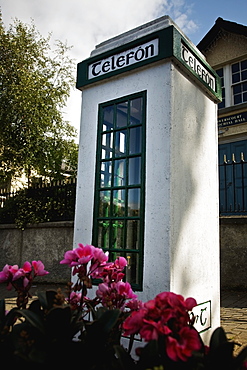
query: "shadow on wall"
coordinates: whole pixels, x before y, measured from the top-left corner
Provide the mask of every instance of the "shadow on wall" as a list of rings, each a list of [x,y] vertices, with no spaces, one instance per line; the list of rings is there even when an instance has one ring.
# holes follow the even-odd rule
[[[174,95],[173,100],[175,107],[175,123],[172,128],[175,145],[172,156],[173,179],[172,184],[172,199],[177,200],[172,203],[172,213],[175,218],[171,220],[172,234],[172,243],[174,247],[171,253],[172,264],[174,268],[172,279],[173,290],[186,296],[192,296],[198,301],[204,297],[204,301],[212,298],[212,312],[219,310],[219,294],[217,285],[219,284],[219,247],[218,224],[218,201],[217,148],[215,120],[216,107],[208,97],[195,86],[191,89],[191,82],[184,75],[182,79],[176,79],[176,89],[181,92],[181,98],[178,103],[178,97]]]

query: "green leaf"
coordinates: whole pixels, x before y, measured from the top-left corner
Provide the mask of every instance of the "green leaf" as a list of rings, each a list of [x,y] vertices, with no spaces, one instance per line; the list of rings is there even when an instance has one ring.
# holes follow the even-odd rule
[[[161,361],[159,357],[159,348],[158,341],[154,340],[152,340],[145,345],[145,347],[141,348],[141,353],[139,362],[140,366],[141,369],[152,368],[157,365],[157,366],[161,365]]]
[[[45,329],[44,324],[41,317],[34,312],[30,311],[32,310],[22,309],[24,310],[16,310],[16,314],[20,317],[23,316],[29,323],[43,334],[45,334]]]
[[[94,320],[96,321],[85,323],[85,327],[87,332],[87,337],[88,343],[94,343],[97,341],[98,345],[104,345],[107,340],[107,337],[110,333],[113,328],[116,324],[118,320],[120,314],[120,310],[108,310],[102,314],[99,319]]]
[[[116,324],[120,314],[120,310],[116,310],[108,310],[102,314],[100,318],[98,319],[98,323],[102,326],[102,330],[106,333],[110,333],[109,332],[114,326]]]
[[[223,343],[228,342],[227,337],[223,328],[222,327],[218,327],[213,333],[210,340],[210,350],[214,351],[215,350]]]
[[[241,367],[242,364],[246,361],[247,361],[247,347],[244,347],[240,352],[236,358],[235,359],[236,368]]]
[[[3,299],[1,300],[0,301],[0,324],[2,324],[5,320],[5,309],[6,311],[5,306],[5,300]]]
[[[125,370],[128,369],[128,370],[135,369],[135,364],[132,358],[128,352],[121,346],[119,345],[115,345],[114,348],[115,352],[117,356],[120,367],[119,369]]]
[[[35,313],[39,315],[42,315],[41,304],[39,300],[37,299],[35,299],[35,300],[31,302],[28,309]]]
[[[55,307],[50,310],[46,317],[46,322],[47,332],[50,337],[55,338],[58,340],[63,340],[67,339],[71,337],[73,333],[71,322],[72,315],[71,314],[71,310],[69,306],[65,306],[67,307]]]
[[[45,309],[49,310],[53,307],[55,298],[57,294],[57,292],[53,290],[48,290],[44,292],[38,292],[38,298],[42,307]]]

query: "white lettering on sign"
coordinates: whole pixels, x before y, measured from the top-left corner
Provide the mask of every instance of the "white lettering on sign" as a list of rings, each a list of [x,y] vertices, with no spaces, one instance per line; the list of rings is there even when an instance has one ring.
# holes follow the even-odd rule
[[[159,40],[158,38],[151,41],[141,45],[123,52],[98,61],[89,65],[88,70],[88,79],[96,78],[100,76],[114,71],[128,66],[154,57],[158,55],[159,51]]]
[[[200,62],[190,50],[183,44],[181,44],[181,57],[182,59],[189,67],[191,69],[210,87],[213,91],[216,91],[216,84],[215,77],[211,74],[209,72]]]
[[[211,326],[211,301],[209,301],[199,304],[192,309],[192,314],[194,317],[195,323],[194,321],[194,326],[195,328],[199,333],[208,330]]]

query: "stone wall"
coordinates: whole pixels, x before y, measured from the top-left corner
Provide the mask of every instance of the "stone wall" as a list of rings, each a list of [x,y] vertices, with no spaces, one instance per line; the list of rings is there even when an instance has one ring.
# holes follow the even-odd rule
[[[73,222],[53,222],[51,223],[42,223],[29,226],[23,231],[15,227],[15,225],[0,225],[0,271],[6,263],[13,265],[17,263],[20,267],[25,261],[42,260],[50,274],[40,278],[39,281],[50,283],[67,283],[70,279],[70,270],[67,266],[59,264],[66,250],[72,249],[73,241]],[[220,224],[221,265],[221,289],[236,289],[247,290],[247,274],[246,270],[247,262],[247,216],[236,216],[234,217],[220,217]]]
[[[226,289],[232,289],[247,290],[247,268],[246,270],[247,262],[247,216],[233,216],[229,217],[220,217],[220,234],[221,256],[221,288]]]
[[[67,283],[70,279],[70,268],[67,266],[59,263],[63,258],[65,251],[73,248],[73,229],[74,225],[73,221],[67,221],[65,222],[57,222],[43,223],[27,226],[25,230],[21,230],[14,225],[0,225],[0,269],[2,269],[5,264],[18,264],[20,267],[25,261],[40,260],[44,263],[45,269],[49,271],[48,275],[36,279],[37,282],[52,283]]]

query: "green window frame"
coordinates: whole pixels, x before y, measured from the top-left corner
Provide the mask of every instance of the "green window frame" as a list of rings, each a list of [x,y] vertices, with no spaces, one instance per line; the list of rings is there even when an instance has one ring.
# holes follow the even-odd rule
[[[96,169],[94,211],[93,236],[93,244],[109,252],[109,259],[114,260],[120,255],[125,257],[128,262],[126,269],[126,279],[135,290],[142,290],[143,270],[144,226],[145,179],[146,110],[146,91],[141,92],[103,103],[99,105]]]

